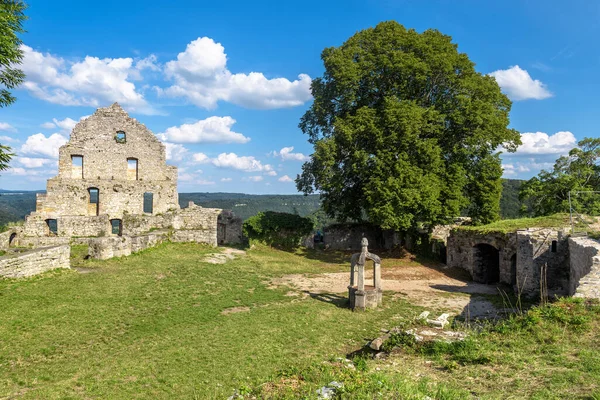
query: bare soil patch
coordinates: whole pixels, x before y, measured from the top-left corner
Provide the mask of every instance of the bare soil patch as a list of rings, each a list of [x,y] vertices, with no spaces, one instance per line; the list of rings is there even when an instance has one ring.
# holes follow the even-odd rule
[[[246,251],[230,248],[225,248],[222,252],[218,253],[212,253],[207,255],[202,261],[212,264],[223,264],[230,260],[234,259],[237,256],[241,256],[246,254]]]
[[[414,304],[429,308],[433,308],[456,315],[460,315],[466,318],[491,318],[504,310],[497,309],[485,296],[477,295],[499,295],[498,289],[494,286],[475,283],[468,279],[468,274],[461,270],[451,269],[442,264],[432,264],[426,265],[415,261],[414,257],[408,256],[403,258],[391,258],[382,260],[382,282],[383,290],[394,292],[393,296],[405,298]],[[292,274],[272,279],[270,284],[274,286],[288,286],[296,290],[316,294],[332,293],[336,294],[347,293],[349,281],[349,265],[348,272],[315,274]],[[366,279],[372,279],[372,268],[366,268]]]

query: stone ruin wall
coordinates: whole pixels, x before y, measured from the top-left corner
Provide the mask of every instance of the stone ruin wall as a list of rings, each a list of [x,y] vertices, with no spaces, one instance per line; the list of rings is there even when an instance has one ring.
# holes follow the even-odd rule
[[[486,272],[485,260],[480,254],[480,245],[488,245],[494,247],[498,253],[499,275],[499,283],[503,283],[513,287],[515,294],[519,292],[528,296],[534,296],[539,294],[543,267],[546,267],[546,280],[549,295],[564,295],[568,293],[569,279],[569,247],[566,234],[561,230],[532,228],[525,230],[520,230],[513,233],[481,233],[474,231],[456,229],[452,231],[448,238],[447,245],[447,265],[451,267],[459,267],[470,273],[474,281],[484,283],[483,278]]]
[[[46,219],[56,219],[59,226],[58,236],[97,236],[108,231],[111,219],[122,219],[125,214],[142,214],[153,215],[179,209],[177,187],[177,168],[166,164],[165,147],[155,135],[141,123],[131,117],[116,103],[106,108],[100,108],[91,116],[79,122],[72,131],[69,142],[59,149],[59,170],[57,176],[48,180],[46,194],[39,194],[36,203],[36,211],[28,216],[24,228],[24,236],[46,236],[48,232]],[[152,193],[152,212],[144,214],[144,193]],[[98,189],[98,204],[91,203],[90,189]],[[119,132],[124,134],[124,140],[116,140]]]
[[[473,231],[461,230],[452,230],[447,239],[447,265],[450,267],[458,267],[466,270],[472,276],[474,281],[481,282],[482,278],[482,271],[478,270],[479,266],[477,264],[475,246],[479,244],[487,244],[492,246],[498,250],[499,258],[499,282],[511,285],[515,278],[512,269],[512,258],[517,252],[517,245],[516,234],[481,234]]]
[[[568,239],[570,255],[570,265],[569,274],[570,278],[569,285],[569,294],[576,297],[593,298],[600,298],[600,242],[591,238],[583,237],[572,237]]]
[[[18,278],[32,276],[47,271],[58,268],[70,268],[70,245],[59,245],[61,246],[46,247],[23,251],[24,252],[12,252],[0,257],[0,276],[11,278]]]

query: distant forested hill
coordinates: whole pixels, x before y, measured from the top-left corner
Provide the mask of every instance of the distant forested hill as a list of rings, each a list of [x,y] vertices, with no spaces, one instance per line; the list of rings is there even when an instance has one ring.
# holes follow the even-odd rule
[[[284,212],[306,216],[316,211],[320,208],[320,204],[319,195],[252,195],[236,193],[179,193],[179,202],[181,207],[186,207],[190,200],[204,207],[210,207],[226,209],[231,209],[238,216],[245,220],[261,211],[271,211]]]
[[[9,191],[0,189],[0,226],[7,224],[9,222],[24,220],[25,216],[35,210],[36,198],[36,191]]]
[[[262,211],[273,211],[293,213],[302,216],[314,214],[321,223],[327,223],[331,220],[326,218],[320,208],[319,195],[252,195],[237,193],[179,193],[179,202],[182,207],[186,207],[189,201],[193,201],[197,204],[206,207],[230,209],[244,220]],[[35,210],[35,191],[12,191],[0,190],[0,226],[10,222],[23,220],[25,216]],[[503,193],[500,206],[502,219],[518,217],[521,204],[518,198],[518,191],[522,181],[505,179],[503,183]]]
[[[519,213],[522,204],[518,197],[519,190],[521,185],[524,181],[523,180],[509,179],[503,179],[503,188],[501,200],[500,205],[500,213],[502,219],[512,219],[520,217]]]

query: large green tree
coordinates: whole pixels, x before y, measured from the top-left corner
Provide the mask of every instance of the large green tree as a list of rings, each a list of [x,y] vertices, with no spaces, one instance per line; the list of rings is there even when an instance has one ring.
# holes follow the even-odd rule
[[[366,219],[385,228],[404,229],[445,222],[466,210],[480,224],[498,219],[502,171],[496,149],[501,145],[513,152],[520,143],[520,133],[508,127],[511,102],[501,91],[494,78],[478,73],[466,54],[459,52],[450,37],[435,30],[428,30],[422,33],[406,29],[396,22],[390,21],[357,33],[339,47],[326,48],[321,55],[325,68],[324,76],[312,80],[313,105],[302,118],[299,126],[314,146],[314,152],[296,180],[298,189],[306,193],[321,192],[324,210],[331,216],[340,219]]]
[[[25,3],[19,0],[0,0],[0,107],[4,107],[11,104],[17,99],[9,92],[23,82],[24,78],[24,73],[16,66],[21,62],[23,55],[20,46],[22,43],[18,35],[24,32],[23,23],[26,19],[24,12],[26,7]],[[8,164],[12,156],[10,147],[6,146],[0,144],[0,170],[4,170],[8,168]]]
[[[600,138],[585,138],[578,143],[578,147],[571,150],[567,156],[562,156],[557,159],[551,171],[542,170],[537,176],[524,183],[521,187],[519,196],[525,205],[524,213],[531,216],[537,216],[548,215],[560,212],[569,212],[569,193],[572,193],[572,203],[576,212],[594,215],[600,215],[600,193],[588,193],[592,191],[600,191]]]

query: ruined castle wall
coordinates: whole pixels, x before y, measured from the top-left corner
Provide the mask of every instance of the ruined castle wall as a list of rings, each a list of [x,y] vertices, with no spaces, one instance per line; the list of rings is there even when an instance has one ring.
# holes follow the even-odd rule
[[[546,269],[545,279],[547,283],[547,287],[550,294],[564,295],[568,293],[569,279],[569,244],[566,236],[561,230],[532,228],[530,229],[517,231],[518,250],[517,255],[517,285],[519,291],[530,296],[539,294],[543,269]]]
[[[19,253],[8,254],[0,258],[0,276],[15,278],[25,277],[35,275],[50,270],[58,268],[70,268],[70,246],[66,245],[59,246],[40,248]]]
[[[48,180],[47,193],[38,197],[36,211],[43,219],[66,215],[91,216],[106,214],[109,219],[121,219],[124,213],[143,214],[144,193],[152,193],[153,214],[178,209],[177,176],[177,168],[166,165],[165,147],[153,133],[135,119],[130,117],[116,103],[106,108],[100,108],[91,116],[79,122],[72,131],[69,142],[59,149],[59,173],[57,177]],[[96,188],[99,192],[98,206],[91,202],[89,188]],[[121,132],[125,137],[119,138]]]
[[[240,217],[236,217],[232,211],[228,210],[223,210],[219,215],[217,221],[218,222],[217,229],[217,240],[218,244],[238,244],[243,242],[242,226],[243,222]],[[311,244],[314,245],[312,241],[312,234],[311,237]]]
[[[361,241],[363,237],[367,238],[371,248],[378,249],[384,248],[385,244],[384,234],[381,228],[373,225],[365,224],[337,224],[329,226],[323,228],[323,242],[328,249],[339,250],[361,250]]]
[[[586,237],[572,237],[568,239],[570,258],[569,283],[569,294],[576,297],[593,298],[600,298],[600,242]]]
[[[516,234],[512,233],[507,234],[501,233],[481,233],[474,231],[456,229],[451,231],[447,239],[447,265],[451,267],[458,267],[467,270],[476,282],[482,282],[483,271],[477,261],[477,245],[486,244],[495,248],[498,252],[499,282],[511,285],[515,281],[514,264],[515,256],[517,252],[517,245]]]

